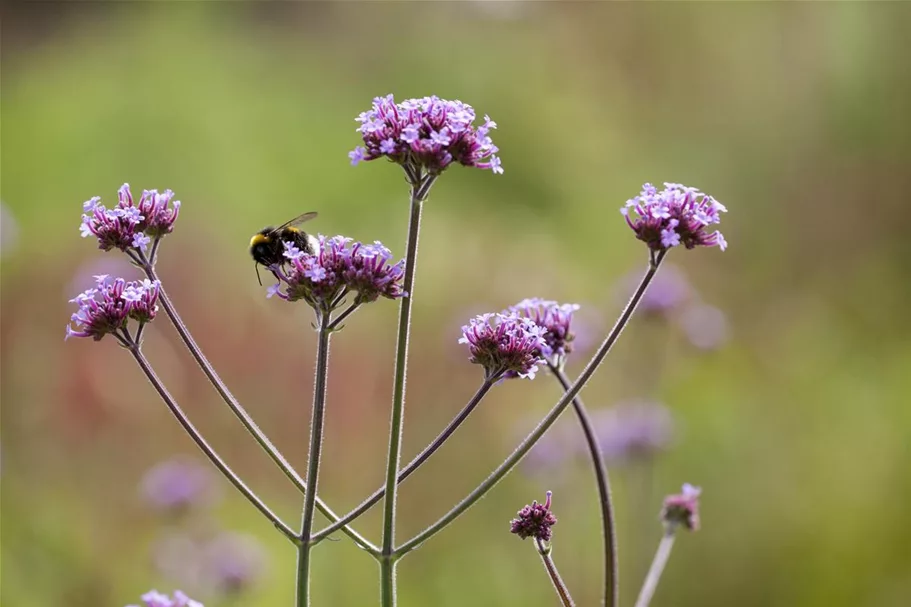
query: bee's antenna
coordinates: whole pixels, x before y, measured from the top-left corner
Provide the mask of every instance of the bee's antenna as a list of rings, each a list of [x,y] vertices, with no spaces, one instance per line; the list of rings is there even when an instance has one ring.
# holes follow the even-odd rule
[[[254,261],[254,265],[258,280],[260,286],[262,286],[263,283],[262,283],[260,274],[258,269],[259,265],[259,263]]]

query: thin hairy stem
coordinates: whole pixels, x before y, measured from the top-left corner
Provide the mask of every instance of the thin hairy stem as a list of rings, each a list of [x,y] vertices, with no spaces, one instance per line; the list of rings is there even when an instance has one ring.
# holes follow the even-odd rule
[[[437,450],[449,439],[483,399],[502,374],[501,372],[485,380],[471,399],[458,414],[430,444],[423,450],[406,466],[399,473],[397,482],[401,483],[428,459]],[[341,526],[357,518],[382,499],[385,494],[385,487],[379,487],[375,492],[362,502],[359,506],[325,529],[314,535],[311,541],[314,545],[327,537]]]
[[[414,283],[422,207],[424,201],[436,177],[432,175],[423,176],[415,174],[411,189],[410,213],[405,262],[403,289],[406,294],[401,300],[396,350],[389,446],[387,460],[383,525],[383,534],[380,563],[381,573],[381,596],[383,606],[390,607],[395,604],[395,564],[393,559],[397,486],[404,412],[406,376],[412,303],[414,298]]]
[[[610,483],[602,449],[588,413],[581,398],[577,396],[572,401],[575,412],[583,431],[592,463],[598,487],[601,512],[605,570],[603,592],[603,604],[612,607],[619,606],[619,569],[614,515]],[[570,390],[571,383],[562,368],[549,363],[549,368],[552,374],[562,386],[564,390]]]
[[[297,587],[297,607],[307,607],[310,603],[310,558],[312,545],[309,540],[312,528],[316,495],[318,490],[318,480],[325,414],[325,404],[327,388],[328,366],[331,332],[330,325],[331,321],[329,312],[320,313],[319,330],[310,435],[307,483],[310,489],[305,495],[300,536],[301,541],[298,552]]]
[[[135,341],[129,340],[125,345],[162,399],[180,424],[201,450],[232,484],[287,538],[295,544],[299,543],[299,538],[291,528],[279,519],[245,483],[240,479],[207,442],[189,420],[174,398],[170,394]]]
[[[396,555],[404,555],[446,527],[491,490],[495,485],[513,469],[544,434],[587,383],[605,358],[629,321],[635,309],[660,266],[666,253],[662,252],[650,259],[649,267],[636,290],[608,335],[575,382],[542,421],[504,462],[484,481],[474,490],[440,519],[396,550]]]
[[[663,535],[634,607],[648,607],[649,604],[657,588],[658,584],[670,555],[675,538],[674,530],[670,530]]]
[[[562,579],[551,556],[551,549],[540,540],[536,538],[535,540],[538,552],[541,557],[546,570],[551,580],[563,607],[575,607],[575,604],[569,592],[568,588]]]
[[[162,284],[159,291],[159,299],[169,319],[192,356],[228,407],[263,450],[301,492],[306,494],[307,487],[305,482],[258,426],[226,386],[202,352],[178,314]],[[341,530],[351,537],[358,546],[372,553],[378,552],[378,548],[350,527],[344,526]],[[316,506],[331,521],[338,521],[338,516],[317,496]],[[153,266],[144,258],[140,264],[149,279],[153,281],[159,280]]]
[[[361,304],[357,303],[353,303],[344,310],[333,320],[329,326],[329,329],[332,330],[337,329],[342,321],[346,320],[345,319],[359,308]]]

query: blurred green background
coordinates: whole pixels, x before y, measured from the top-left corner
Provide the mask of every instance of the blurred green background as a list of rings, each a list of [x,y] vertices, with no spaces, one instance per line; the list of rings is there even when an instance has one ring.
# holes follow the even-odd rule
[[[618,312],[628,276],[644,269],[646,254],[617,211],[645,182],[680,181],[711,193],[730,208],[722,226],[731,248],[673,252],[670,257],[704,302],[725,312],[727,338],[706,350],[691,345],[672,315],[636,318],[583,396],[596,411],[633,397],[660,400],[673,412],[676,440],[662,453],[613,466],[620,529],[623,603],[631,605],[661,531],[656,518],[661,498],[687,482],[703,486],[703,531],[679,539],[654,605],[906,605],[911,592],[911,416],[910,239],[911,81],[908,3],[470,3],[6,3],[2,13],[2,598],[3,607],[123,606],[149,588],[183,588],[211,605],[291,605],[295,552],[227,483],[217,479],[223,500],[179,520],[158,514],[139,488],[147,469],[178,454],[202,460],[127,356],[110,341],[62,340],[73,297],[95,272],[129,273],[77,233],[82,201],[99,194],[109,203],[125,180],[137,190],[172,188],[184,204],[176,231],[161,252],[160,273],[193,333],[231,388],[301,471],[305,466],[314,341],[308,309],[263,297],[246,250],[250,233],[306,210],[320,211],[312,230],[383,242],[402,255],[408,207],[402,172],[380,161],[351,168],[345,154],[358,143],[353,119],[376,95],[457,97],[496,120],[505,176],[455,167],[442,176],[426,208],[418,275],[403,458],[417,453],[470,397],[482,377],[455,341],[466,318],[534,295],[583,304],[580,340],[599,340]],[[506,532],[519,507],[555,490],[555,558],[579,605],[597,605],[601,571],[595,487],[583,458],[533,473],[527,465],[398,568],[401,606],[554,605],[556,600],[532,546]],[[329,407],[320,494],[340,512],[350,509],[379,484],[384,466],[397,306],[382,300],[358,313],[333,343]],[[439,517],[487,474],[560,396],[558,385],[543,373],[533,382],[511,381],[497,387],[454,439],[402,488],[398,538],[405,540]],[[162,318],[149,331],[146,350],[175,395],[227,459],[285,520],[297,526],[301,499],[224,408]],[[258,576],[233,596],[180,577],[188,550],[153,558],[162,537],[208,538],[219,528],[256,536],[265,554]],[[315,605],[375,605],[377,567],[342,536],[315,551]],[[378,507],[357,525],[378,541]],[[553,431],[574,431],[567,414]]]

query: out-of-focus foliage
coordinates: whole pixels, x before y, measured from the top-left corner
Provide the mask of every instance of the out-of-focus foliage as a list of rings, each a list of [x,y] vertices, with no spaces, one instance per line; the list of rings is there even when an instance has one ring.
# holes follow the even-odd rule
[[[911,329],[906,321],[911,284],[908,237],[911,135],[910,6],[902,3],[470,3],[19,3],[4,8],[2,27],[2,546],[2,604],[19,607],[124,605],[152,586],[165,591],[181,584],[153,552],[163,537],[231,530],[260,538],[269,568],[235,603],[200,586],[183,589],[213,605],[288,605],[293,594],[294,552],[226,482],[215,510],[179,524],[150,508],[139,484],[148,468],[177,454],[198,455],[132,363],[111,341],[62,341],[71,298],[101,272],[136,276],[77,235],[82,202],[95,194],[112,201],[124,180],[136,188],[173,188],[185,206],[161,254],[160,273],[191,329],[227,382],[290,459],[304,470],[314,341],[307,309],[264,297],[245,247],[251,233],[304,211],[320,211],[312,230],[383,242],[402,255],[407,217],[406,185],[399,170],[381,161],[351,168],[345,154],[357,144],[354,118],[377,95],[458,97],[496,120],[505,175],[454,168],[443,175],[426,206],[415,305],[404,455],[408,458],[424,446],[468,399],[482,378],[455,340],[468,317],[533,296],[582,303],[590,344],[613,322],[630,273],[643,269],[647,255],[617,211],[646,182],[676,181],[703,188],[730,208],[722,227],[731,248],[671,253],[702,302],[725,312],[725,342],[710,350],[695,348],[675,319],[636,318],[583,396],[594,410],[628,399],[659,399],[673,412],[675,444],[658,455],[613,467],[620,528],[623,597],[631,603],[660,534],[660,498],[688,481],[703,487],[701,532],[680,539],[654,604],[717,606],[901,605],[911,593],[908,504],[911,499]],[[554,557],[580,605],[595,604],[601,581],[595,488],[584,460],[567,458],[559,467],[518,470],[453,526],[400,563],[401,605],[552,605],[552,592],[532,547],[507,532],[517,508],[554,490]],[[334,341],[321,496],[345,511],[379,484],[384,466],[396,307],[384,300],[357,313]],[[402,487],[399,536],[402,541],[433,521],[486,475],[559,396],[558,384],[543,373],[533,382],[508,381],[497,387],[450,444]],[[296,525],[301,500],[219,402],[161,317],[149,331],[146,349],[163,378],[204,432],[284,519]],[[313,567],[317,605],[361,605],[375,603],[377,572],[374,563],[342,537],[318,546]],[[377,509],[358,523],[370,537],[379,538]],[[574,420],[567,414],[555,430],[572,432]],[[570,375],[581,369],[583,351],[569,362]]]

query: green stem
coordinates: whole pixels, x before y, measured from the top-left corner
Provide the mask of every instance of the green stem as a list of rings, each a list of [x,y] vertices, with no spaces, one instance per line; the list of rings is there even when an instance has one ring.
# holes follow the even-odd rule
[[[301,492],[306,494],[307,489],[306,483],[263,432],[244,408],[229,390],[201,350],[178,314],[162,284],[159,293],[159,299],[166,313],[188,350],[228,407],[249,433],[270,458]],[[371,553],[378,553],[378,548],[350,527],[342,526],[342,531],[351,537],[357,545]],[[338,520],[338,516],[317,496],[316,505],[324,515],[333,522]],[[154,281],[159,279],[153,267],[146,258],[141,258],[140,264],[149,279]]]
[[[593,466],[598,488],[601,513],[605,568],[602,604],[612,607],[619,606],[619,576],[614,512],[609,478],[602,449],[589,415],[581,399],[577,396],[571,401],[583,431]],[[564,390],[570,390],[571,383],[561,367],[549,363],[550,371],[562,386]]]
[[[575,382],[541,422],[506,460],[484,481],[466,497],[436,522],[410,540],[400,546],[395,553],[401,557],[446,527],[479,500],[513,469],[544,434],[587,383],[607,355],[629,321],[642,296],[655,275],[666,252],[661,252],[652,256],[649,266],[638,287],[609,334]]]
[[[575,604],[564,581],[562,579],[551,556],[551,551],[550,547],[545,545],[541,540],[535,539],[538,552],[542,559],[543,563],[555,589],[563,607],[575,607]]]
[[[386,473],[382,547],[380,556],[382,604],[387,607],[395,605],[395,565],[393,560],[397,487],[405,398],[405,389],[412,301],[414,297],[414,284],[422,205],[437,176],[417,174],[411,182],[410,218],[406,248],[405,268],[403,288],[406,294],[401,300],[396,351],[390,434]]]
[[[298,538],[293,530],[278,517],[237,475],[221,458],[202,436],[167,390],[136,342],[127,335],[127,340],[123,342],[163,401],[180,424],[200,449],[208,458],[235,487],[286,537],[294,543],[298,543]]]
[[[307,482],[310,489],[305,495],[300,536],[301,540],[298,553],[297,588],[297,607],[307,607],[310,603],[310,559],[312,544],[309,540],[312,528],[316,495],[318,488],[318,480],[325,414],[326,389],[331,332],[330,326],[331,321],[329,312],[320,312],[319,330],[310,437]]]
[[[660,542],[654,558],[634,607],[648,607],[649,604],[656,590],[664,569],[671,553],[675,537],[674,531],[672,530],[665,533]]]
[[[485,380],[472,398],[438,436],[405,467],[399,473],[396,483],[401,483],[429,458],[458,428],[468,417],[492,387],[502,374],[498,374]],[[382,499],[386,491],[385,487],[380,487],[353,510],[323,530],[313,535],[311,541],[314,545],[327,537],[341,526],[357,518]]]

